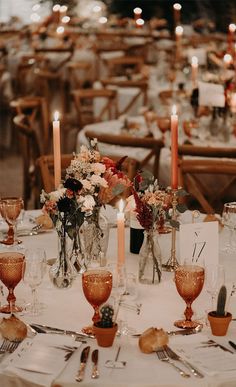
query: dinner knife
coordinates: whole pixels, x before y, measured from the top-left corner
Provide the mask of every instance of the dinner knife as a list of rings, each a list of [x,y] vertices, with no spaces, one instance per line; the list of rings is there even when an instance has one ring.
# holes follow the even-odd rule
[[[187,329],[182,329],[171,331],[167,331],[167,333],[169,336],[182,335],[184,336],[187,335],[195,334],[201,331],[201,328],[195,329],[197,328],[185,328]],[[132,337],[139,337],[142,335],[140,334],[132,334]]]
[[[84,338],[88,337],[90,338],[94,338],[94,336],[79,332],[68,330],[66,330],[54,327],[44,325],[40,324],[35,324],[33,323],[29,325],[32,327],[36,330],[38,329],[39,333],[55,333],[67,335],[73,336],[84,337]]]
[[[235,351],[236,349],[236,344],[234,342],[230,341],[228,341],[228,342]]]
[[[79,382],[83,381],[84,377],[86,364],[90,350],[90,346],[88,346],[84,348],[81,354],[80,361],[80,367],[77,374],[75,378],[75,380]]]
[[[95,379],[99,377],[98,366],[98,353],[99,353],[98,349],[94,349],[96,350],[93,350],[92,355],[92,359],[93,365],[91,377],[93,379]]]

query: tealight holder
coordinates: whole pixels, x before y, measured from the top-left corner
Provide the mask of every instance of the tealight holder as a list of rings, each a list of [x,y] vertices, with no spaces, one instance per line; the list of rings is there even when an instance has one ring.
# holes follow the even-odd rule
[[[162,265],[163,270],[166,271],[171,272],[175,271],[179,264],[176,257],[176,227],[172,226],[171,235],[171,250],[170,257],[167,262],[167,263]],[[178,194],[178,189],[173,189],[171,190],[172,198],[172,221],[176,221],[177,219],[177,214]]]

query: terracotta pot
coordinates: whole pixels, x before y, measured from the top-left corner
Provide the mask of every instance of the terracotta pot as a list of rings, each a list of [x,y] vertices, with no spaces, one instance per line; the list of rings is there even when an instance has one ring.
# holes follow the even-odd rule
[[[216,336],[225,336],[227,332],[229,325],[232,319],[232,314],[228,312],[225,316],[219,317],[221,316],[216,316],[214,312],[209,312],[208,314],[208,318],[211,328],[212,334]]]
[[[97,342],[98,345],[102,347],[109,347],[113,345],[114,340],[116,333],[118,329],[118,325],[114,323],[113,327],[109,328],[102,328],[95,325],[93,327],[93,331],[95,335]]]

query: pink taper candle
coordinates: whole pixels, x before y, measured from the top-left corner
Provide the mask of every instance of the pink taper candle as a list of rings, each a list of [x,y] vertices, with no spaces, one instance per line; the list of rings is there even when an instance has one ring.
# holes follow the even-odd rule
[[[53,127],[53,142],[54,162],[54,181],[55,189],[57,189],[61,181],[61,155],[60,136],[60,129],[59,114],[57,111],[54,114]]]
[[[125,226],[124,207],[124,203],[122,199],[119,202],[119,211],[117,214],[117,230],[118,250],[118,266],[122,266],[125,262]]]
[[[171,185],[172,189],[178,189],[178,119],[177,110],[175,105],[174,104],[172,108],[171,121]]]
[[[192,80],[193,88],[197,86],[198,70],[198,58],[195,56],[193,56],[191,60],[192,76]]]

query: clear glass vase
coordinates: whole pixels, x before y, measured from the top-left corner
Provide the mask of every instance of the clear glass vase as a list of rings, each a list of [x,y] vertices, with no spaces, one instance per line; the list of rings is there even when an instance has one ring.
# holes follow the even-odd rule
[[[109,233],[109,226],[107,218],[102,214],[100,212],[100,208],[96,208],[91,216],[86,219],[83,224],[80,228],[80,239],[84,268],[87,269],[87,267],[92,265],[93,261],[97,265],[102,266],[106,265],[106,254],[108,245]]]
[[[76,272],[73,264],[71,260],[72,253],[74,240],[66,233],[63,227],[58,231],[58,256],[56,261],[49,271],[49,275],[50,279],[55,287],[62,289],[70,288],[76,276]]]
[[[151,230],[144,232],[144,240],[140,251],[139,270],[139,282],[145,284],[157,284],[161,282],[162,268],[161,251],[158,239],[158,235],[157,231]]]

